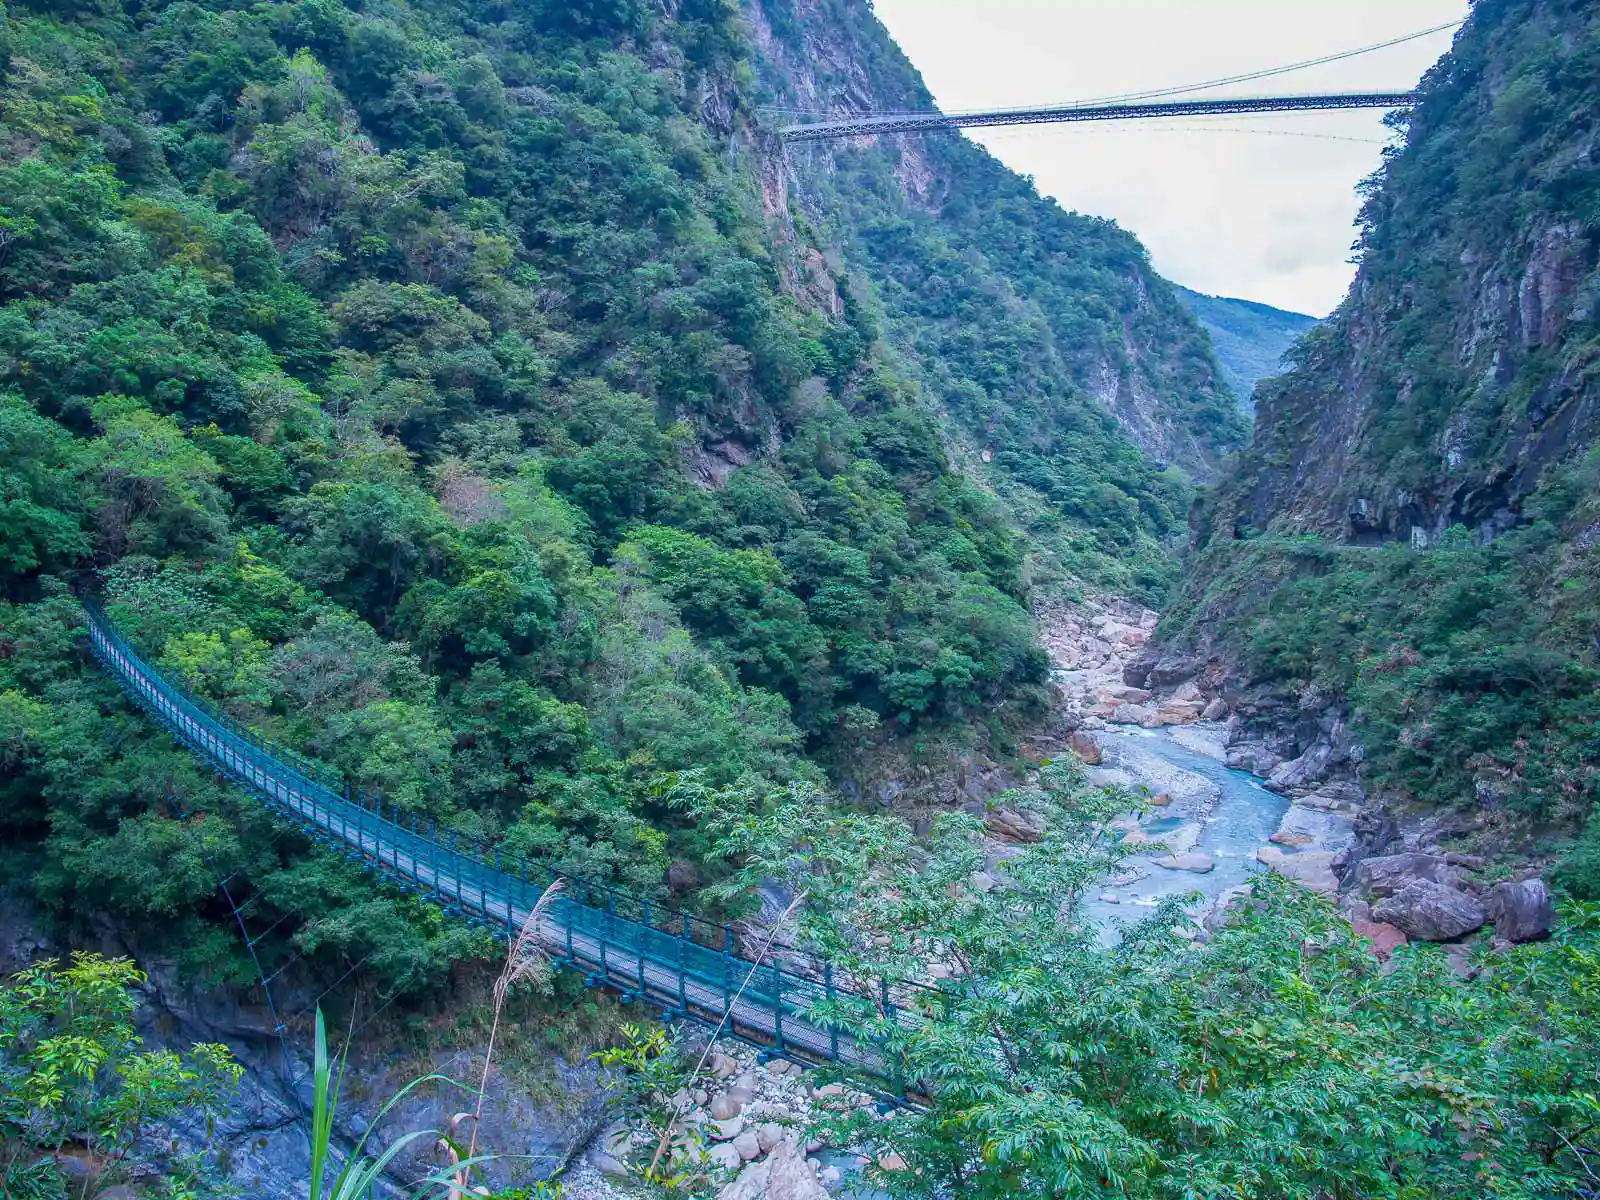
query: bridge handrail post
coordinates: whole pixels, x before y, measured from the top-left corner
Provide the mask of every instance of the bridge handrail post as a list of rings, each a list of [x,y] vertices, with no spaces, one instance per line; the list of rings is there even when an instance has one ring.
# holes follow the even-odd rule
[[[823,967],[823,979],[825,999],[830,1002],[836,999],[833,977],[833,966],[831,962],[824,962]],[[838,1029],[836,1021],[830,1021],[830,1056],[836,1063],[839,1058],[839,1044]]]
[[[773,1007],[775,1044],[779,1054],[783,1053],[785,1049],[782,1024],[783,1014],[782,989],[782,970],[774,963],[772,967],[774,984]]]
[[[646,898],[641,898],[642,912],[642,930],[637,951],[638,981],[641,995],[645,992],[646,982],[645,965],[647,956],[650,952],[651,936],[653,929],[650,912],[650,901]]]
[[[440,861],[436,822],[430,819],[429,830],[427,836],[430,855],[430,863],[432,875],[431,885],[436,896],[442,901],[443,897],[442,890],[440,886]]]
[[[687,1017],[686,978],[686,949],[687,937],[676,940],[677,956],[677,976],[679,1008]],[[687,916],[685,916],[685,931],[687,935]]]

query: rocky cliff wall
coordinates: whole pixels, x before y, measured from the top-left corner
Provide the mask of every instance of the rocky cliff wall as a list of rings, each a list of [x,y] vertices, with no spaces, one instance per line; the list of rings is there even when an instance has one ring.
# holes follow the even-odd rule
[[[1451,526],[1464,525],[1486,540],[1516,523],[1547,468],[1593,444],[1600,431],[1600,407],[1594,380],[1600,357],[1600,227],[1595,219],[1600,131],[1593,123],[1595,15],[1584,6],[1533,0],[1486,0],[1452,52],[1426,78],[1403,145],[1368,187],[1358,276],[1342,308],[1300,351],[1295,371],[1262,389],[1255,439],[1235,482],[1220,492],[1217,526],[1318,532],[1361,544],[1398,539],[1431,545]]]
[[[1425,77],[1401,145],[1365,189],[1358,278],[1340,309],[1299,344],[1290,373],[1260,386],[1254,439],[1231,476],[1195,506],[1188,573],[1139,669],[1181,663],[1208,696],[1224,697],[1239,719],[1238,741],[1268,751],[1256,769],[1292,772],[1298,786],[1331,775],[1358,776],[1402,801],[1459,807],[1500,827],[1503,847],[1523,836],[1509,830],[1532,813],[1574,827],[1594,803],[1595,771],[1583,748],[1590,724],[1600,620],[1594,604],[1600,460],[1600,164],[1595,163],[1600,19],[1593,7],[1550,0],[1480,0],[1451,53]]]

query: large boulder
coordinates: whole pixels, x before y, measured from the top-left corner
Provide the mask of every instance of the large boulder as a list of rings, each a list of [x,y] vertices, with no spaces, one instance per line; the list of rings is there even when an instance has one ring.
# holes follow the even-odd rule
[[[1125,684],[1138,689],[1145,689],[1149,684],[1149,674],[1158,661],[1158,656],[1147,648],[1124,665],[1122,676]]]
[[[1314,847],[1319,850],[1338,851],[1350,843],[1352,822],[1348,815],[1329,811],[1296,802],[1287,811],[1278,828],[1268,839],[1275,844],[1288,847]]]
[[[1528,942],[1548,936],[1554,921],[1554,906],[1551,896],[1542,879],[1532,878],[1515,882],[1502,882],[1490,889],[1484,901],[1484,908],[1498,935],[1514,942]]]
[[[1385,856],[1405,845],[1399,821],[1381,802],[1365,804],[1355,815],[1353,831],[1356,838],[1349,848],[1346,860],[1335,867],[1343,873],[1346,883],[1352,882],[1354,866],[1363,860]]]
[[[1096,697],[1104,696],[1108,700],[1118,703],[1123,702],[1142,704],[1149,702],[1153,697],[1153,693],[1145,689],[1129,686],[1125,684],[1108,683],[1097,688],[1095,692]]]
[[[1338,880],[1330,866],[1335,854],[1328,851],[1314,851],[1292,852],[1275,845],[1262,845],[1257,852],[1257,860],[1278,874],[1309,890],[1329,895],[1337,891]]]
[[[1206,704],[1202,701],[1168,700],[1161,703],[1158,708],[1158,716],[1164,725],[1182,725],[1194,723],[1199,720]]]
[[[1431,882],[1454,888],[1465,880],[1466,873],[1443,856],[1420,853],[1405,853],[1362,859],[1355,867],[1349,882],[1354,890],[1361,894],[1374,897],[1389,897],[1397,894],[1413,883],[1420,881]]]
[[[1154,707],[1129,703],[1124,703],[1117,706],[1107,719],[1113,724],[1134,725],[1149,728],[1158,727],[1161,723],[1160,715]]]
[[[1215,869],[1215,861],[1210,857],[1200,852],[1186,852],[1163,856],[1154,860],[1154,865],[1169,870],[1186,871],[1198,874],[1206,874]]]
[[[1169,654],[1161,657],[1151,666],[1146,675],[1144,686],[1154,689],[1176,685],[1191,680],[1200,673],[1204,665],[1200,659],[1191,655]],[[1128,680],[1125,668],[1124,681],[1133,682]]]
[[[1332,747],[1320,741],[1313,745],[1297,758],[1282,762],[1273,768],[1264,785],[1267,789],[1283,794],[1304,790],[1317,784],[1325,777],[1333,757]]]
[[[1231,744],[1226,748],[1225,763],[1229,769],[1246,771],[1261,777],[1269,775],[1283,760],[1281,756],[1260,741],[1242,740]]]
[[[780,1142],[761,1162],[751,1164],[739,1172],[740,1176],[717,1193],[717,1200],[829,1200],[826,1187],[822,1187],[798,1146],[793,1142]]]
[[[1103,762],[1103,752],[1094,737],[1086,733],[1074,732],[1067,739],[1068,748],[1086,765],[1097,766]]]
[[[1358,784],[1340,781],[1321,784],[1316,791],[1296,800],[1296,804],[1326,812],[1334,812],[1352,816],[1360,812],[1366,797]]]
[[[1416,880],[1373,907],[1372,916],[1375,921],[1395,926],[1411,939],[1433,942],[1449,941],[1477,930],[1486,923],[1487,915],[1483,905],[1473,896],[1432,880]]]
[[[985,825],[991,835],[998,840],[1012,844],[1031,844],[1042,840],[1046,827],[1044,819],[1037,814],[1010,807],[990,808],[985,815]]]

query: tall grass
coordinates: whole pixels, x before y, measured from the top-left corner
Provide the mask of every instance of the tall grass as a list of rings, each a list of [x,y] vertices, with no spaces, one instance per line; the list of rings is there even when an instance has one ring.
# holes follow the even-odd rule
[[[479,1126],[504,1007],[511,989],[519,982],[537,979],[548,969],[548,957],[538,938],[538,928],[547,908],[566,888],[565,878],[556,878],[546,887],[509,947],[505,964],[494,986],[494,1014],[481,1077],[476,1106],[472,1118],[473,1126],[468,1149],[468,1158],[475,1154]]]
[[[476,1143],[506,1000],[516,983],[538,978],[548,967],[548,958],[539,941],[538,931],[549,905],[564,891],[566,881],[558,879],[545,889],[509,947],[505,963],[494,987],[494,1015],[473,1112],[452,1115],[446,1131],[422,1130],[405,1133],[374,1156],[365,1153],[372,1132],[406,1096],[419,1087],[435,1081],[461,1087],[443,1075],[431,1074],[414,1079],[387,1101],[334,1175],[335,1158],[332,1141],[349,1049],[347,1042],[335,1065],[328,1052],[324,1019],[319,1008],[316,1016],[312,1137],[309,1200],[367,1200],[381,1177],[404,1149],[423,1139],[432,1138],[449,1163],[443,1170],[411,1184],[410,1200],[460,1200],[468,1194],[489,1194],[482,1188],[468,1188],[471,1168],[498,1156],[478,1155]],[[461,1153],[459,1135],[462,1126],[470,1121],[472,1128],[466,1151]]]
[[[415,1079],[389,1098],[341,1163],[333,1147],[333,1136],[348,1057],[348,1041],[340,1053],[336,1071],[328,1052],[324,1017],[319,1007],[316,1014],[314,1058],[309,1200],[369,1200],[382,1176],[401,1152],[421,1139],[438,1136],[438,1131],[422,1130],[404,1133],[375,1155],[365,1153],[373,1132],[399,1103],[417,1088],[435,1082],[459,1086],[443,1075],[431,1074]],[[452,1190],[456,1171],[468,1169],[475,1161],[469,1158],[452,1165],[452,1169],[416,1180],[408,1194],[414,1200],[448,1196]]]

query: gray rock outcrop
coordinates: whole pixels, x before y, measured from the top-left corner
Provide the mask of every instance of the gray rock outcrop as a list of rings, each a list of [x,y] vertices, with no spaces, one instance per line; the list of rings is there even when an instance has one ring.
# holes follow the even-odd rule
[[[1554,906],[1550,893],[1541,878],[1532,878],[1520,881],[1499,883],[1489,890],[1484,901],[1484,907],[1497,935],[1513,942],[1526,942],[1540,939],[1548,935],[1554,922]]]
[[[1373,907],[1372,916],[1375,921],[1394,926],[1411,939],[1433,942],[1445,942],[1461,937],[1482,927],[1488,919],[1484,907],[1474,896],[1431,880],[1416,880]]]
[[[794,1142],[784,1141],[775,1146],[765,1158],[743,1169],[735,1180],[718,1193],[717,1200],[828,1200],[830,1194],[820,1183],[801,1150]]]
[[[1424,881],[1455,888],[1465,881],[1467,873],[1444,856],[1421,853],[1405,853],[1386,856],[1365,858],[1356,864],[1348,880],[1352,889],[1361,895],[1380,898],[1394,896],[1413,883]]]
[[[1031,844],[1041,840],[1046,830],[1044,819],[1035,813],[1011,807],[996,807],[988,810],[984,817],[986,827],[991,835],[998,840],[1011,844]]]

